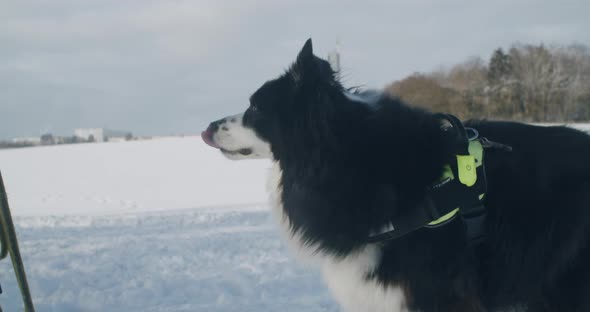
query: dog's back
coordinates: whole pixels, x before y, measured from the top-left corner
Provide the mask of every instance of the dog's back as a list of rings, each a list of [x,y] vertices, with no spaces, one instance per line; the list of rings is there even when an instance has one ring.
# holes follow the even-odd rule
[[[549,307],[556,311],[590,311],[590,303],[587,298],[590,293],[590,245],[588,239],[590,235],[590,135],[567,127],[541,127],[508,122],[470,122],[469,125],[475,127],[483,137],[512,146],[512,151],[488,150],[485,157],[488,181],[488,191],[485,203],[488,210],[486,253],[482,255],[480,273],[484,282],[484,294],[489,290],[490,298],[482,298],[505,305],[517,297],[528,298],[529,305]]]

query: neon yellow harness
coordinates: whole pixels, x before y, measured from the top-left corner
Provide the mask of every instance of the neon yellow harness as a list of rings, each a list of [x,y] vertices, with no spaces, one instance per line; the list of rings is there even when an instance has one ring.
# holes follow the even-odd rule
[[[469,187],[473,186],[477,181],[477,168],[483,165],[483,145],[477,140],[469,141],[469,155],[456,155],[458,172],[459,174],[459,181],[463,184]],[[460,207],[458,207],[434,221],[430,222],[427,226],[437,226],[451,219],[456,216],[460,209]],[[456,179],[449,164],[444,167],[443,173],[440,181]],[[486,193],[479,194],[479,199],[482,200]]]
[[[459,215],[465,229],[465,240],[472,245],[480,243],[485,237],[485,222],[487,213],[483,202],[487,188],[487,182],[484,163],[484,148],[493,148],[511,151],[511,147],[503,144],[492,142],[480,136],[475,129],[465,128],[459,119],[449,114],[435,114],[434,117],[442,122],[448,122],[452,127],[443,129],[450,148],[455,152],[456,163],[452,161],[443,167],[443,172],[439,181],[428,188],[426,196],[426,203],[422,205],[404,215],[398,216],[377,233],[371,233],[367,239],[367,243],[377,243],[399,238],[411,232],[425,228],[434,228],[443,226]]]

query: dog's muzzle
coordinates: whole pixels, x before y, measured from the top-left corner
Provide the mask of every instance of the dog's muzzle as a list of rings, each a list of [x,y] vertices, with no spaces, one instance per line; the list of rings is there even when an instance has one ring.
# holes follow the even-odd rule
[[[254,129],[245,127],[242,121],[243,114],[240,114],[231,116],[212,122],[206,130],[201,133],[201,137],[206,144],[221,151],[227,157],[234,160],[242,159],[263,158],[269,158],[270,154],[270,148],[269,144],[259,138]]]

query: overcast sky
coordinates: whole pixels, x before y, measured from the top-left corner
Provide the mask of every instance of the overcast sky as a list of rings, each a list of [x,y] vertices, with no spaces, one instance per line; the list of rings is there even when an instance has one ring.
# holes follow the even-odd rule
[[[331,0],[299,1],[145,0],[2,0],[0,4],[0,139],[18,136],[35,136],[47,132],[71,136],[75,127],[102,127],[132,131],[137,134],[196,134],[212,119],[245,109],[248,97],[261,83],[280,74],[291,62],[306,39],[312,36],[316,54],[323,57],[334,48],[337,38],[342,42],[342,62],[346,84],[379,88],[416,71],[427,71],[459,62],[470,56],[480,56],[487,60],[492,50],[499,46],[508,47],[512,42],[559,44],[579,43],[590,45],[590,1],[542,1],[538,0],[482,1],[467,0],[349,1]]]

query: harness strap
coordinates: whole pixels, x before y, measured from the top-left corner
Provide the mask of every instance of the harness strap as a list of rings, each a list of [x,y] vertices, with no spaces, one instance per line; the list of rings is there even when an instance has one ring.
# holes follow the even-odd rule
[[[475,129],[465,128],[457,117],[447,114],[436,114],[435,118],[448,122],[451,126],[450,131],[448,128],[444,131],[449,132],[451,148],[455,150],[456,161],[452,161],[445,167],[440,181],[427,189],[427,201],[407,214],[396,218],[395,223],[390,223],[379,231],[369,236],[366,242],[373,243],[396,239],[422,228],[432,228],[445,225],[459,215],[465,227],[465,234],[468,244],[473,245],[480,244],[484,240],[486,211],[483,201],[487,188],[487,181],[484,163],[483,148],[500,148],[510,152],[512,147],[492,142],[485,138],[479,138],[479,134]]]
[[[378,232],[368,237],[367,242],[370,243],[375,243],[397,239],[402,237],[421,228],[426,224],[432,220],[432,216],[428,213],[428,209],[417,209],[412,213],[396,218],[396,224],[390,223]]]
[[[486,189],[485,170],[482,155],[475,155],[477,165],[477,181],[473,186],[469,187],[456,178],[458,168],[450,169],[454,166],[445,166],[441,181],[431,186],[427,191],[427,199],[421,206],[409,213],[395,218],[395,223],[389,223],[380,230],[369,237],[366,242],[373,243],[396,239],[422,228],[433,228],[445,225],[459,215],[466,221],[466,235],[469,241],[478,242],[484,228],[477,225],[483,225],[484,210],[482,202]],[[470,151],[481,150],[481,144],[477,141],[472,141]],[[479,205],[482,209],[472,208]]]

